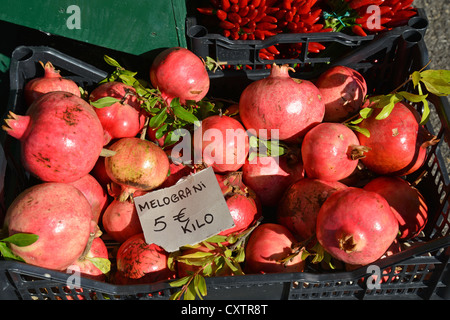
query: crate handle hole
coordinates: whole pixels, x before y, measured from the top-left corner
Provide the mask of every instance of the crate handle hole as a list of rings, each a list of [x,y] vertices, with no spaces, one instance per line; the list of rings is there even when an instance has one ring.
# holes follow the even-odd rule
[[[402,37],[407,43],[416,44],[414,43],[419,43],[423,38],[422,34],[419,31],[415,30],[405,30],[407,31],[403,32]]]
[[[207,29],[203,26],[199,25],[194,25],[189,28],[187,33],[189,37],[196,38],[200,38],[205,37],[208,33]]]
[[[408,26],[409,26],[419,31],[424,30],[425,30],[428,28],[429,24],[428,20],[421,17],[412,17],[408,22]]]
[[[31,48],[27,47],[20,47],[13,51],[13,58],[18,61],[25,61],[29,59],[33,56],[34,52]]]

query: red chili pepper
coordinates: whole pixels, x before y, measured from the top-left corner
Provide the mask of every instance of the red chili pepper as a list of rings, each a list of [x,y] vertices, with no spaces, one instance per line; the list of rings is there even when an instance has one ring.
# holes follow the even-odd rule
[[[249,33],[247,39],[250,40],[255,40],[255,35],[253,33]]]
[[[319,32],[323,27],[323,25],[321,24],[315,24],[314,26],[313,24],[309,30],[309,32]]]
[[[228,20],[233,23],[235,24],[238,23],[236,24],[241,24],[242,19],[240,15],[239,14],[234,12],[230,12],[229,14],[228,12]]]
[[[247,24],[248,27],[254,30],[255,28],[256,30],[256,22],[251,20],[251,22],[250,20]]]
[[[229,37],[233,40],[239,40],[239,36],[240,37],[237,31],[231,31],[231,36]]]
[[[298,23],[299,23],[300,19],[300,15],[299,14],[295,14],[297,15],[294,15],[293,20],[293,22]]]
[[[238,13],[241,17],[246,17],[250,10],[249,6],[246,6],[242,8],[241,7]]]
[[[223,35],[224,36],[227,38],[230,37],[231,33],[231,31],[227,29],[225,29],[225,31],[224,29],[222,33]]]
[[[284,17],[287,11],[286,9],[281,9],[277,12],[276,12],[274,16],[279,20],[285,19],[284,18]]]
[[[415,10],[403,10],[401,11],[396,13],[392,20],[394,21],[398,21],[408,19],[418,14],[417,13]]]
[[[234,4],[238,4],[239,2],[239,0],[230,0],[230,3]]]
[[[270,46],[266,48],[268,52],[269,52],[274,55],[276,55],[280,54],[280,51],[275,47],[277,46],[273,45],[271,46]]]
[[[402,8],[400,9],[405,10],[407,9],[413,4],[414,0],[404,0],[406,1],[402,1]]]
[[[272,30],[269,30],[265,29],[267,30],[262,30],[266,38],[267,37],[273,36],[277,34],[277,32],[273,32]]]
[[[251,5],[252,5],[256,8],[260,6],[261,0],[253,0],[251,1]]]
[[[260,30],[256,29],[253,34],[254,34],[256,39],[259,40],[264,40],[265,38],[265,36],[263,32],[261,31],[263,30]]]
[[[250,22],[250,19],[246,17],[243,17],[241,21],[241,25],[245,26],[246,25]]]
[[[291,10],[292,8],[292,0],[283,0],[281,7],[287,10]]]
[[[226,12],[228,12],[230,9],[231,5],[229,0],[221,0],[220,8]]]
[[[364,6],[369,5],[380,5],[385,1],[383,0],[352,0],[349,4],[349,6],[350,8],[355,10]]]
[[[247,13],[247,17],[251,20],[253,20],[258,14],[258,9],[251,10],[250,8],[248,15]]]
[[[277,24],[278,20],[276,17],[268,15],[264,16],[260,21],[261,22],[266,22],[270,23]]]
[[[230,11],[236,13],[239,11],[239,5],[237,4],[232,4],[230,8]]]
[[[356,34],[356,35],[363,36],[367,36],[367,33],[363,30],[361,26],[357,25],[353,25],[355,26],[352,26],[352,32]]]
[[[322,50],[326,48],[325,47],[319,43],[313,42],[308,44],[308,52],[317,53],[318,53]]]
[[[265,15],[266,17],[266,12],[265,14],[264,9],[263,9],[259,11],[257,15],[253,20],[256,22],[259,22]]]
[[[270,15],[274,15],[281,9],[278,7],[267,7],[265,11],[266,13],[266,14]]]
[[[235,24],[229,21],[220,21],[219,26],[220,28],[224,29],[228,29],[230,30],[234,28],[235,26]]]
[[[288,11],[287,11],[284,17],[285,20],[289,22],[291,22],[293,20],[294,14],[292,10]]]
[[[320,18],[322,13],[322,11],[321,9],[317,9],[311,12],[305,17],[302,16],[302,20],[305,24],[312,25],[316,23]]]
[[[276,29],[278,25],[266,22],[261,22],[256,24],[256,29],[263,30],[269,30]]]

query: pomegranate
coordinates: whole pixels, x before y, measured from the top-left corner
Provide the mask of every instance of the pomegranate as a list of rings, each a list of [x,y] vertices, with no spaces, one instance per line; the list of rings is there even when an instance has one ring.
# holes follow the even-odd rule
[[[102,239],[97,237],[92,240],[92,243],[86,255],[81,256],[70,265],[67,269],[67,271],[78,272],[83,276],[95,280],[102,281],[106,281],[106,274],[110,268],[110,264],[107,247]],[[102,265],[100,269],[95,265]],[[96,260],[95,264],[92,262]]]
[[[44,69],[44,76],[35,78],[26,83],[24,90],[24,95],[25,101],[28,106],[32,104],[36,99],[40,97],[46,93],[54,91],[60,91],[69,92],[81,98],[80,90],[78,86],[73,80],[61,77],[60,71],[55,69],[51,62],[47,62],[45,65],[40,60],[40,63]]]
[[[29,264],[56,270],[64,270],[83,253],[90,235],[92,212],[90,204],[83,194],[71,184],[49,182],[39,184],[28,188],[18,195],[8,209],[5,221],[10,235],[17,233],[30,233],[38,235],[39,239],[31,245],[24,247],[11,246],[13,253],[19,256]]]
[[[328,197],[322,205],[317,216],[316,227],[316,235],[319,242],[326,251],[335,258],[345,263],[357,265],[367,265],[379,259],[386,251],[397,236],[399,229],[398,222],[387,201],[377,193],[354,187],[348,187],[336,191]]]
[[[289,229],[298,241],[303,241],[308,239],[315,234],[317,217],[320,207],[333,192],[348,187],[342,183],[337,181],[327,181],[310,178],[305,178],[299,180],[293,184],[287,189],[279,203],[277,210],[277,222]]]
[[[121,100],[109,106],[99,108],[93,107],[102,125],[105,132],[105,144],[109,143],[112,139],[116,139],[126,137],[133,137],[140,133],[144,126],[146,117],[145,111],[141,107],[140,102],[137,98],[137,94],[134,88],[121,82],[107,82],[100,85],[92,91],[89,97],[89,102],[93,102],[105,97],[111,97]]]
[[[146,244],[144,236],[142,232],[131,237],[121,244],[117,252],[116,258],[117,266],[117,272],[115,280],[118,284],[139,284],[156,282],[162,280],[166,280],[173,277],[173,273],[168,267],[167,262],[169,255],[164,249],[155,244]]]
[[[370,191],[379,193],[382,196],[387,200],[397,218],[399,223],[400,239],[410,239],[417,236],[424,228],[427,222],[428,210],[425,200],[421,193],[408,182],[400,177],[381,176],[374,179],[364,186],[364,189]]]
[[[363,76],[357,71],[351,68],[344,66],[334,66],[321,74],[315,83],[321,93],[323,101],[325,105],[325,113],[323,121],[330,122],[341,122],[349,118],[358,112],[363,104],[367,91],[367,85]]]
[[[143,232],[137,212],[133,201],[129,200],[121,201],[114,199],[107,207],[102,217],[102,224],[105,231],[112,238],[118,242],[122,243],[132,236]]]
[[[170,174],[160,187],[161,188],[166,188],[174,185],[181,179],[195,172],[194,167],[190,165],[182,163],[182,157],[179,152],[177,157],[175,156],[176,152],[173,150],[167,150],[166,153],[169,157],[169,170]]]
[[[96,162],[96,163],[90,173],[97,181],[101,186],[105,188],[110,182],[111,184],[111,180],[109,177],[106,172],[105,165],[105,157],[99,157]]]
[[[150,78],[152,86],[159,89],[163,97],[170,106],[171,99],[178,98],[183,105],[187,100],[201,101],[208,92],[210,85],[209,77],[203,61],[196,55],[187,49],[180,47],[171,47],[158,54],[153,61],[150,71]]]
[[[108,204],[108,196],[106,191],[92,175],[88,174],[83,177],[73,182],[68,183],[74,186],[83,193],[83,194],[89,202],[92,208],[92,220],[98,223],[100,217],[106,208]]]
[[[318,124],[305,135],[301,148],[302,158],[307,177],[330,181],[337,181],[346,178],[352,174],[357,167],[359,159],[365,156],[363,154],[369,150],[365,147],[361,146],[355,133],[350,129],[344,125],[339,123],[327,123]]]
[[[370,138],[358,132],[357,135],[361,144],[371,149],[361,161],[368,169],[380,175],[392,175],[401,176],[410,174],[414,172],[422,166],[425,160],[429,143],[433,143],[430,138],[424,127],[419,125],[419,115],[417,111],[410,106],[402,102],[396,103],[388,118],[381,120],[375,120],[381,109],[375,108],[372,116],[362,121],[358,126],[368,129],[370,133]]]
[[[300,157],[283,156],[279,157],[258,157],[249,162],[247,159],[242,168],[244,183],[256,193],[261,201],[262,205],[266,206],[275,207],[286,190],[291,184],[304,177],[304,171],[303,164]]]
[[[160,186],[168,176],[169,162],[167,155],[162,149],[152,142],[134,137],[130,138],[121,138],[111,145],[109,149],[116,152],[113,156],[105,158],[105,170],[111,180],[121,186],[121,194],[118,199],[125,202],[136,191],[150,191]]]
[[[301,258],[301,254],[295,256],[292,260],[285,264],[278,262],[288,257],[293,252],[292,248],[295,243],[295,238],[287,228],[281,225],[273,223],[266,223],[258,226],[251,234],[246,245],[245,252],[245,273],[270,273],[293,272],[302,272],[306,263]]]
[[[244,164],[249,152],[249,138],[243,126],[236,120],[227,116],[214,115],[208,117],[202,121],[201,126],[194,131],[194,163],[200,163],[203,161],[206,165],[211,166],[216,173],[221,173],[235,171],[239,170]]]
[[[101,153],[103,146],[103,129],[99,120],[92,108],[86,101],[70,93],[54,91],[46,94],[36,100],[28,109],[26,115],[17,115],[11,112],[2,127],[7,133],[21,142],[21,155],[24,168],[41,180],[47,182],[72,182],[81,178],[91,171]]]
[[[278,66],[274,64],[271,69],[271,74],[266,78],[254,82],[247,86],[242,93],[239,102],[239,114],[245,128],[254,130],[256,135],[260,138],[268,140],[273,139],[271,130],[277,130],[277,139],[289,142],[299,142],[309,129],[322,122],[325,111],[325,106],[321,98],[321,94],[318,88],[310,81],[291,78],[289,74],[290,67],[286,65]]]

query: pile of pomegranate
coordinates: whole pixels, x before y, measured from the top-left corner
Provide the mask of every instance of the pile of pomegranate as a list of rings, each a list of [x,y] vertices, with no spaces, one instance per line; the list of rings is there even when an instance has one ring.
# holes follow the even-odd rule
[[[368,265],[383,257],[393,244],[418,237],[427,222],[427,205],[422,195],[405,177],[421,168],[427,155],[427,136],[414,108],[404,102],[398,102],[385,120],[364,119],[359,126],[370,130],[370,137],[350,129],[344,121],[355,116],[364,108],[368,89],[364,77],[356,71],[344,66],[333,67],[314,80],[292,78],[289,66],[272,65],[270,76],[253,82],[243,90],[239,100],[229,106],[234,111],[227,114],[226,105],[201,119],[201,127],[186,128],[202,138],[192,144],[192,154],[175,152],[177,144],[165,146],[160,137],[149,136],[151,116],[142,106],[143,98],[137,89],[118,80],[100,83],[85,99],[74,89],[74,82],[61,76],[49,62],[45,66],[45,76],[31,80],[25,90],[29,104],[26,114],[21,115],[10,112],[3,126],[8,135],[20,141],[22,165],[38,181],[18,195],[8,209],[4,221],[4,231],[10,236],[19,233],[38,234],[38,240],[27,246],[10,245],[11,252],[27,263],[46,268],[63,271],[78,266],[84,276],[119,284],[150,283],[187,276],[207,270],[206,265],[180,262],[173,267],[170,254],[156,244],[146,243],[133,200],[137,196],[174,185],[180,179],[208,167],[213,168],[236,227],[219,233],[226,241],[190,248],[190,254],[201,252],[219,257],[223,249],[241,239],[240,268],[219,269],[218,259],[207,267],[220,275],[251,274],[281,272],[302,272],[314,263],[311,258],[319,247],[347,269]],[[168,115],[173,101],[196,108],[207,95],[210,83],[203,61],[187,49],[172,48],[165,51],[152,62],[148,85],[161,91],[161,99],[153,108],[167,108]],[[254,147],[272,141],[279,143],[266,154],[254,155]],[[109,105],[93,106],[103,98],[111,98]],[[225,137],[231,129],[234,138],[219,142],[217,137]],[[177,156],[191,160],[179,162]]]

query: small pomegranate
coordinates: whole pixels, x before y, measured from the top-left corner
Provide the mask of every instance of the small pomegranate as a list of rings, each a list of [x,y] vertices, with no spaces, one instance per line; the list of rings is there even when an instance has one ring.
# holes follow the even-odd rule
[[[321,74],[315,83],[321,93],[323,101],[325,105],[325,113],[323,121],[330,122],[341,122],[349,118],[358,112],[363,104],[367,91],[367,85],[365,79],[360,73],[353,69],[345,66],[334,66]]]
[[[121,201],[114,199],[107,207],[102,217],[102,224],[105,231],[112,238],[118,242],[122,243],[132,236],[143,232],[141,224],[133,201],[129,200]]]
[[[361,146],[356,134],[350,129],[344,125],[339,123],[327,123],[318,124],[305,135],[301,148],[301,152],[305,170],[308,177],[329,181],[337,181],[346,178],[352,174],[357,167],[359,159],[363,157],[368,150],[366,147]]]
[[[17,115],[11,112],[2,127],[7,133],[21,142],[21,155],[24,168],[41,180],[47,182],[71,182],[79,179],[91,171],[100,155],[103,148],[103,129],[97,116],[90,105],[82,99],[70,93],[54,91],[46,94],[36,100],[28,109],[26,115]]]
[[[176,153],[173,149],[165,151],[168,155],[170,164],[169,165],[169,170],[170,174],[164,182],[159,188],[166,188],[174,185],[181,179],[189,175],[195,171],[193,166],[186,164],[182,163],[182,157],[179,152],[177,157]]]
[[[356,265],[366,265],[372,263],[381,257],[391,245],[397,236],[399,229],[397,218],[390,208],[389,203],[381,196],[377,193],[354,187],[348,187],[336,191],[328,197],[322,205],[317,216],[316,227],[316,235],[319,242],[326,251],[335,258],[345,263]]]
[[[201,122],[201,127],[196,129],[194,133],[194,159],[195,163],[203,162],[207,165],[212,167],[215,173],[219,173],[230,172],[239,170],[244,164],[249,152],[249,139],[247,133],[242,125],[236,120],[227,116],[214,115],[208,117]]]
[[[140,133],[144,126],[146,115],[144,109],[140,107],[140,102],[137,98],[136,92],[134,88],[121,82],[115,82],[107,82],[100,85],[92,91],[89,97],[89,102],[94,102],[101,98],[107,97],[111,97],[121,100],[109,106],[100,108],[94,107],[94,109],[102,125],[105,132],[105,144],[109,143],[112,139],[116,139],[126,137],[133,137]]]
[[[31,233],[39,236],[37,241],[26,247],[11,246],[12,251],[30,264],[46,268],[58,270],[64,270],[82,254],[88,241],[91,231],[92,212],[90,204],[83,194],[76,188],[70,184],[49,182],[39,184],[28,188],[18,195],[8,209],[5,221],[10,235],[17,233]]]
[[[162,149],[152,142],[138,138],[133,137],[131,138],[122,138],[118,140],[108,148],[116,153],[112,156],[105,158],[105,170],[112,181],[121,186],[121,194],[118,199],[121,201],[125,201],[137,191],[150,191],[160,186],[168,176],[169,164],[168,156]]]
[[[317,216],[321,206],[330,195],[335,191],[348,187],[337,181],[327,181],[310,178],[305,178],[299,180],[293,184],[287,189],[279,203],[277,210],[277,222],[289,229],[298,241],[303,241],[308,239],[315,234]]]
[[[376,116],[380,112],[380,108],[376,108],[372,116],[362,121],[358,126],[368,129],[370,133],[370,137],[357,133],[358,138],[361,144],[371,149],[361,161],[368,169],[380,175],[392,175],[401,176],[410,174],[414,172],[423,165],[427,154],[427,147],[434,142],[424,127],[419,125],[419,115],[417,111],[410,106],[402,102],[398,102],[394,107],[392,111],[388,117],[382,120],[376,120]]]
[[[171,47],[158,54],[153,61],[150,71],[150,79],[153,87],[158,88],[169,105],[173,98],[179,98],[182,105],[188,100],[200,101],[205,97],[208,92],[210,85],[210,80],[203,61],[196,55],[188,49],[180,47]]]
[[[279,157],[258,157],[249,162],[247,159],[242,168],[244,183],[252,189],[258,196],[263,206],[275,207],[286,190],[291,184],[303,178],[304,176],[304,171],[303,164],[300,157],[283,156]]]
[[[281,225],[273,223],[266,223],[258,226],[251,234],[246,245],[245,252],[245,271],[247,274],[256,273],[270,273],[293,272],[302,272],[306,263],[301,258],[301,254],[295,256],[292,260],[285,264],[279,262],[293,253],[293,244],[295,244],[295,238],[287,228]]]
[[[106,191],[92,175],[88,174],[83,177],[73,182],[69,183],[75,187],[82,192],[91,205],[92,209],[92,220],[98,223],[101,216],[108,204],[108,196]]]
[[[110,268],[110,263],[109,259],[108,250],[104,242],[101,238],[97,237],[92,240],[92,243],[86,255],[82,255],[69,266],[66,272],[69,271],[73,271],[80,272],[81,275],[87,278],[100,281],[106,281],[106,274]],[[93,261],[94,259],[98,261],[94,265]],[[102,265],[100,269],[96,266]]]
[[[300,141],[309,129],[322,122],[325,111],[325,106],[322,100],[320,91],[313,83],[307,80],[302,80],[291,78],[289,74],[290,67],[286,65],[278,66],[274,64],[271,69],[271,74],[266,78],[254,82],[247,86],[242,93],[239,102],[239,115],[246,129],[250,130],[254,130],[256,135],[260,138],[268,140],[272,139],[271,129],[276,130],[278,135],[277,139],[295,143]]]
[[[40,97],[46,93],[54,91],[60,91],[69,92],[79,97],[81,97],[80,89],[76,83],[72,80],[67,78],[63,78],[58,69],[57,71],[51,62],[47,62],[44,66],[44,63],[40,61],[40,63],[44,69],[44,76],[35,78],[26,83],[24,89],[24,93],[25,101],[28,106],[32,104],[36,99]]]
[[[117,269],[118,274],[117,274],[115,279],[118,284],[138,284],[153,283],[162,280],[166,280],[173,277],[173,273],[168,267],[167,262],[169,255],[164,249],[155,244],[146,244],[144,236],[142,232],[133,236],[126,240],[119,248],[116,255]]]
[[[393,212],[395,213],[399,223],[400,239],[410,239],[417,236],[424,228],[428,219],[428,209],[424,198],[421,193],[408,182],[400,177],[377,177],[364,186],[364,189],[370,191],[377,192],[387,200],[390,205]]]

